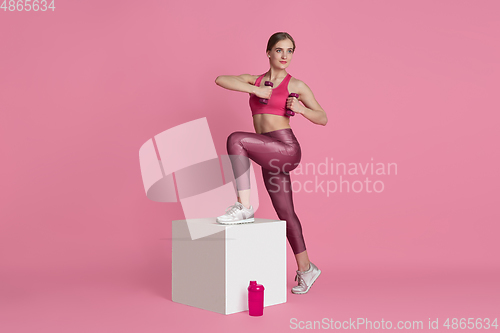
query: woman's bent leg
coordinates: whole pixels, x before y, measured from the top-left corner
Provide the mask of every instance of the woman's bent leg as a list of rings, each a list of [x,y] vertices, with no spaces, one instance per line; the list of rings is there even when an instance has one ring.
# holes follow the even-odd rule
[[[300,146],[291,129],[283,129],[261,134],[240,131],[230,134],[227,141],[227,149],[232,165],[239,193],[246,194],[250,186],[249,168],[251,159],[261,166],[265,185],[278,216],[282,220],[287,221],[287,238],[295,255],[306,250],[300,222],[294,210],[291,185],[289,172],[297,167],[301,159],[301,151]]]
[[[254,161],[262,167],[271,170],[289,170],[294,169],[297,165],[297,157],[300,162],[300,148],[298,144],[294,145],[279,141],[274,137],[265,134],[260,134],[248,132],[237,131],[230,134],[227,140],[227,150],[233,169],[238,191],[250,189],[250,177],[249,173],[250,163],[250,159]],[[281,133],[287,133],[287,131],[279,130],[270,133],[278,132]],[[286,164],[285,168],[281,167]]]

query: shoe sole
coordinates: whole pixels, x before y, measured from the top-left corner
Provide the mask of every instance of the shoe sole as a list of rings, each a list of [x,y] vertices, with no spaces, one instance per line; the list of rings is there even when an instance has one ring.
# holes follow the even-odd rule
[[[321,274],[321,270],[318,270],[319,272],[317,276],[312,280],[314,281],[312,281],[310,286],[308,286],[307,290],[302,292],[294,292],[292,289],[292,293],[297,294],[303,294],[307,293],[312,286],[316,280],[320,275]]]
[[[217,223],[222,224],[232,225],[235,224],[241,224],[250,223],[254,222],[254,218],[250,218],[248,219],[236,221],[225,221],[223,222],[216,220]]]

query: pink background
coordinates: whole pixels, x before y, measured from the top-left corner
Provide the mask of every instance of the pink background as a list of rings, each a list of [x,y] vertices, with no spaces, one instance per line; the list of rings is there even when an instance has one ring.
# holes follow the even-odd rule
[[[55,1],[55,12],[0,12],[0,89],[2,174],[0,220],[0,332],[196,332],[213,327],[221,331],[291,331],[290,318],[307,321],[329,318],[342,321],[359,318],[375,321],[422,320],[426,329],[429,319],[439,318],[440,329],[446,318],[498,318],[500,288],[498,184],[499,101],[500,49],[499,1],[250,1],[86,1]],[[317,126],[300,115],[290,121],[303,150],[302,163],[323,163],[326,158],[345,163],[398,163],[398,175],[372,177],[385,183],[383,193],[295,193],[295,209],[301,221],[310,258],[324,272],[307,295],[288,295],[288,303],[266,308],[263,318],[253,318],[245,312],[227,316],[171,302],[171,220],[184,218],[180,205],[152,202],[145,195],[139,167],[138,150],[145,141],[167,129],[206,116],[219,154],[225,154],[226,137],[235,130],[253,131],[247,94],[222,89],[213,82],[218,75],[261,74],[270,69],[265,50],[269,36],[283,30],[293,35],[298,49],[287,72],[308,84],[330,120],[326,126]],[[261,202],[256,217],[277,218],[257,168]],[[295,261],[288,247],[288,287],[294,286]],[[304,183],[315,176],[291,176]],[[321,179],[339,179],[335,174]]]

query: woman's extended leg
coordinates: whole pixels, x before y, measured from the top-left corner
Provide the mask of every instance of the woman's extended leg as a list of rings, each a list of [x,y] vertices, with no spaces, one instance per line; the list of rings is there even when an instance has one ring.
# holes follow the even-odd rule
[[[303,271],[307,271],[310,267],[310,261],[307,254],[307,250],[304,251],[296,254],[295,253],[296,263],[297,261],[298,270]]]
[[[289,173],[275,171],[262,168],[262,174],[266,188],[271,198],[273,206],[279,218],[286,221],[287,229],[287,238],[292,249],[295,255],[305,251],[306,248],[302,232],[301,222],[295,212],[294,208],[290,176]],[[304,268],[304,264],[308,268],[309,263],[297,262],[300,271]]]
[[[267,191],[270,195],[273,205],[280,219],[287,221],[287,237],[294,253],[299,271],[307,271],[310,267],[310,261],[308,257],[303,236],[300,222],[294,210],[290,176],[284,173],[277,173],[270,170],[262,169],[263,176]]]
[[[261,166],[265,185],[279,218],[286,221],[287,228],[286,232],[288,241],[295,255],[298,268],[296,277],[299,281],[298,286],[292,288],[292,292],[298,294],[307,293],[321,272],[308,258],[300,222],[294,210],[291,184],[289,172],[297,167],[301,158],[301,151],[300,146],[291,129],[282,129],[261,134],[246,132],[234,132],[228,137],[227,149],[233,168],[238,190],[240,203],[249,208],[250,179],[249,171],[251,159]]]
[[[260,134],[240,131],[232,133],[228,138],[227,149],[233,168],[241,203],[248,208],[250,204],[247,196],[250,188],[249,173],[250,159],[254,161],[261,166],[265,185],[279,218],[287,222],[287,237],[295,255],[306,250],[300,222],[294,210],[291,185],[289,172],[297,167],[301,158],[301,147],[290,128]],[[298,262],[299,270],[309,265],[301,255],[302,261]]]

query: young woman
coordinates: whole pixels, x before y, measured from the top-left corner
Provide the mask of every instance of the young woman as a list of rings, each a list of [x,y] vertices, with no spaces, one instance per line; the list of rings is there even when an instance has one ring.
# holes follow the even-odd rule
[[[309,87],[303,82],[290,76],[286,71],[292,59],[295,49],[295,42],[287,32],[277,32],[269,38],[266,51],[271,68],[262,75],[243,74],[238,76],[225,75],[217,77],[216,84],[226,89],[249,93],[250,97],[249,101],[256,133],[238,131],[230,134],[227,141],[227,149],[232,165],[238,191],[238,202],[228,208],[224,215],[217,217],[217,222],[224,224],[248,223],[254,221],[254,211],[249,201],[250,195],[249,158],[261,166],[265,185],[280,220],[285,220],[287,227],[287,238],[296,258],[298,268],[295,280],[299,280],[298,285],[292,288],[294,294],[306,294],[321,272],[308,258],[300,222],[294,210],[290,177],[289,172],[297,167],[301,158],[301,147],[290,126],[290,117],[286,112],[286,108],[296,113],[296,117],[302,116],[315,124],[326,125],[328,120],[325,112],[318,103]],[[273,83],[273,87],[264,85],[266,80]],[[297,93],[300,97],[289,97],[289,93]]]

